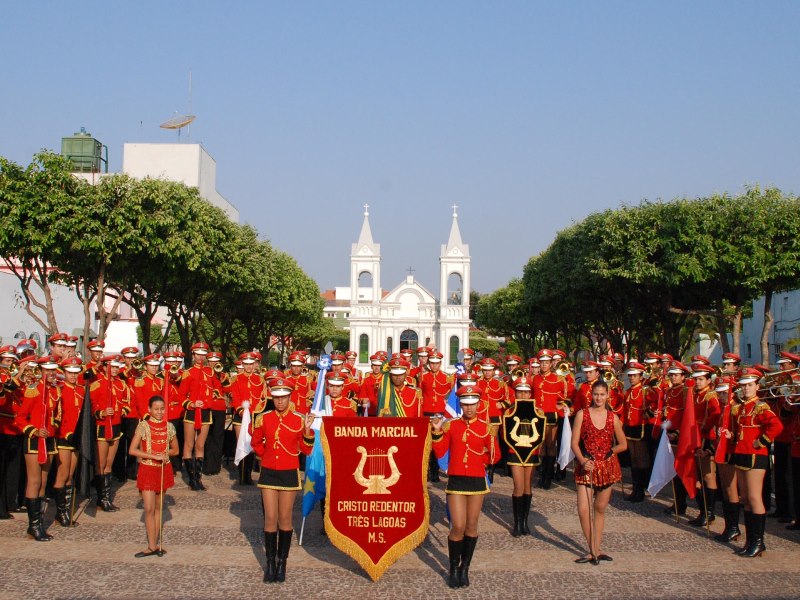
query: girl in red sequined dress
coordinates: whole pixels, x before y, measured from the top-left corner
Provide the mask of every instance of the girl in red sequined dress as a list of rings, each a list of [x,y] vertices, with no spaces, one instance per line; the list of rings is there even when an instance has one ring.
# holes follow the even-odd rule
[[[158,547],[159,525],[156,514],[159,495],[174,485],[174,476],[169,458],[179,454],[175,428],[166,418],[166,407],[162,396],[154,396],[149,399],[149,410],[150,418],[139,422],[128,453],[140,460],[137,478],[137,486],[141,493],[144,506],[144,515],[149,549],[135,554],[136,557],[160,555],[166,552]]]
[[[573,426],[571,447],[576,457],[577,464],[574,471],[577,493],[578,512],[583,532],[589,545],[589,554],[574,562],[598,564],[600,560],[611,561],[611,556],[600,553],[600,549],[606,508],[610,499],[613,485],[621,480],[621,471],[617,455],[627,449],[626,438],[619,418],[607,408],[608,396],[608,385],[602,380],[597,380],[592,387],[592,401],[590,406],[576,414]],[[592,502],[594,506],[594,516],[590,515]]]

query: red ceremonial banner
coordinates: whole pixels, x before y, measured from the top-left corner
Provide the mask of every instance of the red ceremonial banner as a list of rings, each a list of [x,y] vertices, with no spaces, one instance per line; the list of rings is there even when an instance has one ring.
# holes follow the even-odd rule
[[[324,417],[321,431],[326,469],[326,495],[325,530],[332,543],[359,563],[374,581],[378,580],[390,565],[424,541],[428,531],[430,510],[427,489],[428,456],[431,446],[429,418],[338,418]]]

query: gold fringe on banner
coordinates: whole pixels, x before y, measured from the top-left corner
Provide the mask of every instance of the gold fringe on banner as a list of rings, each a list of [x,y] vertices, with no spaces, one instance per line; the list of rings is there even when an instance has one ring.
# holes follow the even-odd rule
[[[431,436],[428,430],[421,462],[421,477],[420,481],[423,488],[424,510],[423,522],[416,530],[389,548],[377,563],[373,562],[369,555],[356,543],[347,536],[336,529],[330,519],[330,507],[325,511],[324,522],[325,531],[333,545],[352,558],[366,571],[373,581],[377,581],[391,565],[401,557],[421,544],[425,539],[429,530],[430,502],[427,487],[428,459],[431,449]],[[321,437],[326,469],[326,499],[330,498],[331,482],[331,455],[324,424],[321,430]]]

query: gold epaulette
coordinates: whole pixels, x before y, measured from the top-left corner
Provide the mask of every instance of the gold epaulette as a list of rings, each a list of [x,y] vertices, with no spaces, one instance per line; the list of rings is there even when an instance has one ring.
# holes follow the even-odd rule
[[[754,417],[762,413],[767,410],[771,410],[771,408],[767,402],[761,400],[757,400],[755,405],[751,414]]]
[[[134,386],[137,387],[143,387],[144,385],[144,377],[138,377],[140,378],[136,378],[135,381]]]
[[[266,413],[260,413],[256,414],[253,420],[253,425],[254,429],[260,428],[262,424],[263,420],[263,418]]]

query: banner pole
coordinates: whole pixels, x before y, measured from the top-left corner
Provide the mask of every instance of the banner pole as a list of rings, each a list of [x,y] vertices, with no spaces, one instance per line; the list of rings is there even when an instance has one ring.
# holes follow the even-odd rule
[[[300,546],[302,546],[306,517],[303,517],[301,525],[301,530],[299,535],[298,544]]]

